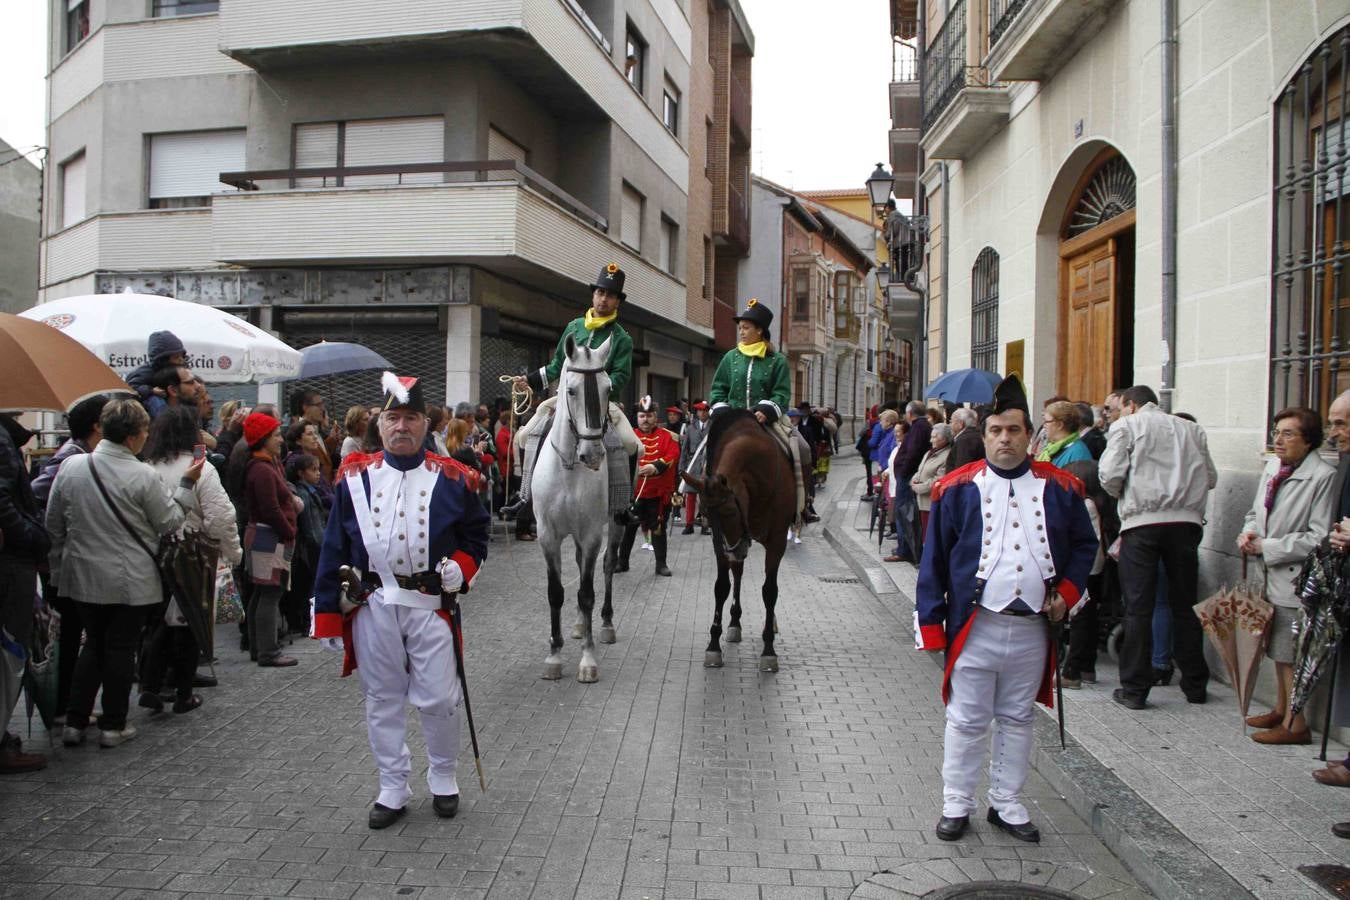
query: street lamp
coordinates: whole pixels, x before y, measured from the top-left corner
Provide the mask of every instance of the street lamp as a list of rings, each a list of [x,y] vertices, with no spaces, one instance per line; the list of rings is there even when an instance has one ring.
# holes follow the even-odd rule
[[[878,212],[884,208],[892,193],[894,182],[893,176],[887,171],[882,163],[878,162],[875,170],[866,181],[869,197],[872,205]]]

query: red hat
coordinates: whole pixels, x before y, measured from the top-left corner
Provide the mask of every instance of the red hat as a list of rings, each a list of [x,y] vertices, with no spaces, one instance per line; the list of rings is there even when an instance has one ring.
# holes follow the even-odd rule
[[[275,418],[264,413],[253,412],[246,417],[243,424],[243,431],[246,444],[252,447],[262,442],[274,431],[280,428],[281,423]]]
[[[665,410],[668,413],[675,413],[679,414],[683,412],[678,406],[672,405],[666,407]]]
[[[699,401],[694,403],[692,408],[696,411],[701,410],[705,410],[709,409],[709,405],[704,401]]]

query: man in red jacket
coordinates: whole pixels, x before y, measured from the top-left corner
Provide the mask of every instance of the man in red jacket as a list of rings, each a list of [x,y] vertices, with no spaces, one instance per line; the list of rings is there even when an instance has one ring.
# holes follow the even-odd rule
[[[657,426],[657,409],[650,396],[645,396],[637,406],[638,439],[641,445],[634,504],[627,516],[626,527],[615,572],[628,571],[631,551],[639,525],[650,531],[656,559],[656,575],[669,577],[673,573],[667,566],[667,539],[666,522],[670,499],[675,489],[680,448],[675,436],[665,429]]]

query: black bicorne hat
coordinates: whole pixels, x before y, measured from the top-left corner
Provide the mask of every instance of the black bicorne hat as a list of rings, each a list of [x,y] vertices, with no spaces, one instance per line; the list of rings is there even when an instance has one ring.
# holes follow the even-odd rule
[[[773,312],[755,298],[751,298],[747,301],[745,309],[733,317],[733,321],[747,320],[767,332],[771,325],[774,317]]]
[[[614,263],[610,263],[602,269],[595,282],[588,286],[593,290],[603,290],[615,293],[622,300],[627,299],[624,290],[626,273]]]
[[[385,399],[382,409],[386,411],[400,409],[406,409],[426,415],[426,407],[422,387],[418,378],[401,376],[391,372],[384,372],[381,381]]]
[[[1024,387],[1019,376],[1015,373],[1011,373],[1006,377],[995,387],[993,401],[989,413],[995,415],[1012,411],[1021,411],[1029,415],[1030,411]]]
[[[635,412],[658,413],[658,406],[650,395],[644,395],[638,402],[635,407]]]

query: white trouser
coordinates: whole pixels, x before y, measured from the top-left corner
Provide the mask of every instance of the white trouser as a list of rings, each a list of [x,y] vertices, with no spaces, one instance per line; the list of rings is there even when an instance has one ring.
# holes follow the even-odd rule
[[[1033,745],[1034,703],[1043,677],[1048,650],[1047,627],[1044,617],[1014,617],[979,608],[953,669],[945,733],[943,769],[944,793],[943,816],[954,817],[970,815],[975,811],[975,790],[979,782],[981,765],[990,747],[988,736],[991,721],[994,726],[990,758],[988,802],[1008,824],[1025,824],[1031,818],[1019,798],[1028,773]]]
[[[457,709],[462,695],[457,676],[451,627],[434,612],[384,603],[377,592],[355,616],[353,630],[360,681],[365,699],[369,741],[379,772],[380,791],[377,802],[394,810],[405,806],[411,794],[407,785],[411,771],[411,754],[406,742],[406,702],[418,708],[428,756],[427,784],[433,795],[458,794],[456,772],[460,727]]]

